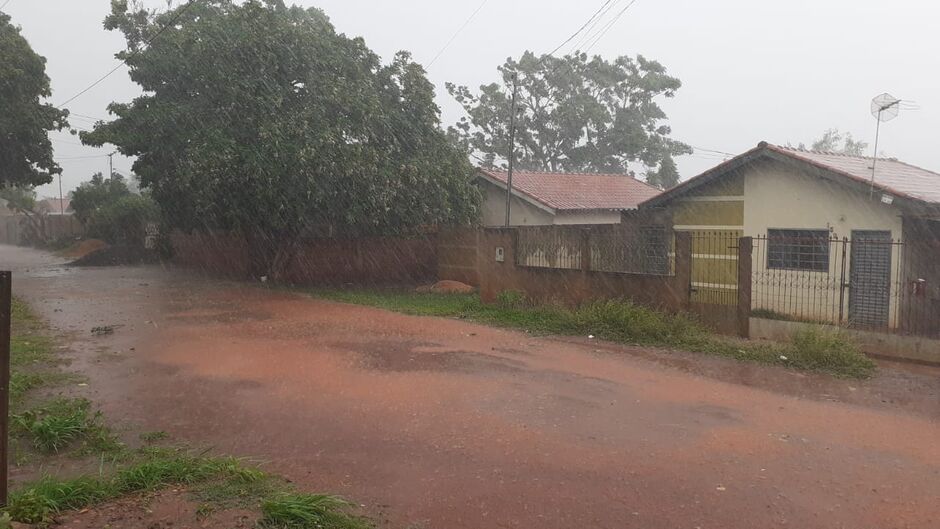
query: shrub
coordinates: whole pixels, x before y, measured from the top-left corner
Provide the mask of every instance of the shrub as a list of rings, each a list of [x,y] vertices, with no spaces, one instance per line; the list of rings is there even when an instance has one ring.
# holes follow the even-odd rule
[[[854,341],[846,334],[837,330],[831,330],[816,326],[812,326],[796,331],[793,335],[791,344],[785,348],[786,362],[800,368],[826,372],[839,376],[847,376],[859,378],[870,377],[877,365],[860,351]]]
[[[143,246],[146,227],[148,223],[155,222],[158,218],[158,210],[154,201],[147,196],[129,195],[102,206],[92,214],[88,223],[88,232],[89,236],[102,239],[112,244],[136,246]]]
[[[527,299],[524,293],[516,290],[505,290],[498,293],[497,298],[497,304],[504,308],[521,308],[525,306]]]

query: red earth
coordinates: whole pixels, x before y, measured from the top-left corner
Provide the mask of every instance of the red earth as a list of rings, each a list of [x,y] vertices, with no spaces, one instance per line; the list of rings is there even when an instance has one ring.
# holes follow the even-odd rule
[[[0,246],[0,268],[15,268],[15,292],[33,305],[72,345],[73,368],[89,376],[89,395],[111,420],[137,431],[167,431],[174,439],[214,447],[216,451],[258,459],[305,490],[333,492],[354,500],[383,527],[448,528],[771,528],[940,528],[940,369],[885,363],[872,381],[848,381],[684,353],[602,344],[586,338],[562,339],[540,337],[448,319],[415,317],[208,278],[192,272],[156,266],[68,269],[46,253]],[[91,327],[117,324],[113,335],[92,336]]]

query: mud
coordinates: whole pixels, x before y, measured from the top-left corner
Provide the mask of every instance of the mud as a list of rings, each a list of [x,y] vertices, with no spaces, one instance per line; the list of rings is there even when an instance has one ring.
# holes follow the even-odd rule
[[[64,269],[45,254],[0,246],[0,268],[10,262],[19,271],[14,289],[74,340],[75,364],[90,377],[90,388],[108,416],[139,431],[167,431],[176,439],[212,446],[223,452],[258,458],[306,490],[334,492],[353,499],[388,527],[689,528],[936,528],[940,520],[940,369],[886,363],[871,381],[847,381],[689,354],[603,344],[594,340],[539,338],[454,320],[413,317],[209,279],[188,272],[153,266]],[[94,337],[87,330],[98,324],[122,325],[113,335]],[[119,354],[123,361],[101,361],[102,349]]]

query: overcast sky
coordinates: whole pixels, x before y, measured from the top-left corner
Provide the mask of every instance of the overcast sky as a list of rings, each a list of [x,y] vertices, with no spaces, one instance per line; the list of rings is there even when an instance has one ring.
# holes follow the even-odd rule
[[[684,83],[676,97],[663,103],[676,138],[700,148],[739,153],[764,140],[779,144],[810,142],[829,127],[838,127],[872,143],[876,123],[869,113],[870,98],[884,91],[919,105],[882,127],[880,151],[908,162],[940,171],[940,149],[935,148],[940,112],[940,4],[923,0],[791,0],[786,2],[746,0],[637,0],[591,51],[606,57],[641,54],[659,61]],[[527,49],[544,54],[560,44],[595,12],[603,0],[490,0],[428,71],[436,86],[445,126],[456,121],[463,112],[442,87],[449,81],[474,87],[497,79],[496,66]],[[69,98],[118,65],[113,55],[124,46],[120,33],[105,31],[100,24],[109,9],[110,0],[9,0],[5,9],[36,51],[47,58],[47,73],[52,79],[54,105]],[[480,4],[480,0],[296,0],[298,4],[323,8],[340,32],[365,38],[368,45],[385,59],[402,49],[411,51],[418,62],[426,65]],[[79,146],[77,136],[54,134],[55,153],[64,169],[63,186],[66,192],[98,171],[107,172],[107,150]],[[139,92],[123,68],[71,104],[72,125],[89,128],[92,121],[79,115],[104,118],[109,101],[128,101]],[[721,162],[721,155],[701,152],[678,160],[683,180]],[[115,155],[115,169],[127,175],[132,161]],[[40,188],[40,195],[56,195],[57,185]],[[164,0],[151,0],[150,5],[166,5]]]

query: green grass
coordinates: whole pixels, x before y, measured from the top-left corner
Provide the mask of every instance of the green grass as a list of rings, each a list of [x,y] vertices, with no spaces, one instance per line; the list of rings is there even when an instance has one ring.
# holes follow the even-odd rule
[[[528,302],[522,294],[515,292],[502,292],[495,304],[482,304],[476,294],[438,294],[393,290],[317,290],[312,293],[319,297],[343,302],[368,305],[413,315],[463,318],[491,325],[521,329],[534,333],[583,336],[592,335],[598,338],[620,343],[672,348],[721,356],[743,361],[757,362],[828,373],[838,377],[863,378],[871,376],[875,368],[874,362],[860,352],[847,335],[817,330],[796,336],[791,344],[754,343],[718,336],[690,316],[669,314],[649,309],[624,300],[598,301],[574,308],[552,305],[539,305]]]
[[[15,433],[21,433],[28,437],[36,448],[44,452],[58,452],[75,444],[81,444],[78,455],[116,453],[122,450],[123,446],[112,432],[102,422],[100,412],[93,412],[89,400],[78,398],[57,398],[42,405],[11,417]]]
[[[7,511],[14,521],[25,523],[47,523],[56,515],[64,511],[80,509],[129,494],[160,489],[168,486],[191,485],[212,481],[221,481],[241,483],[259,481],[265,477],[261,471],[243,465],[238,459],[206,457],[177,450],[149,450],[141,452],[143,458],[140,462],[119,470],[110,476],[83,476],[66,480],[46,477],[11,494]]]
[[[208,516],[218,510],[235,506],[248,507],[262,506],[261,526],[275,528],[309,528],[364,529],[372,526],[364,519],[347,514],[350,504],[333,496],[300,494],[292,491],[285,481],[272,477],[239,459],[228,457],[209,457],[179,449],[145,448],[138,452],[138,461],[109,475],[85,476],[69,479],[46,477],[11,494],[8,508],[4,510],[14,521],[35,524],[48,523],[61,512],[81,509],[131,494],[158,490],[172,486],[186,486],[199,504],[197,511],[202,516]]]
[[[320,494],[310,494],[284,493],[265,500],[261,505],[262,517],[259,526],[268,528],[289,529],[365,529],[373,527],[367,520],[348,514],[347,509],[352,505],[344,500],[335,496]]]

